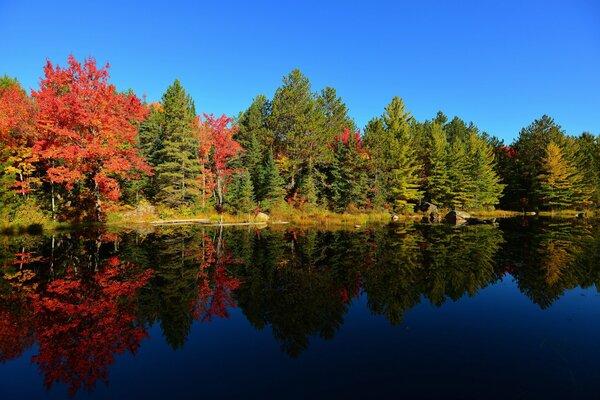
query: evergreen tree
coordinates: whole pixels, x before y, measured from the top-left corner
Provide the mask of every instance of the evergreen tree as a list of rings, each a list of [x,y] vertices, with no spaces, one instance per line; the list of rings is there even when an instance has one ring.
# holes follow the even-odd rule
[[[234,168],[246,168],[250,175],[254,190],[254,198],[258,200],[262,200],[262,183],[261,181],[264,174],[263,158],[264,158],[260,143],[254,134],[245,148],[246,151],[237,159],[238,163],[232,161],[231,166]],[[268,154],[271,154],[270,150],[266,150]]]
[[[600,206],[600,137],[597,137],[588,132],[585,132],[577,138],[578,150],[576,156],[576,165],[583,177],[583,183],[590,195],[590,202],[597,207]]]
[[[192,99],[181,85],[179,80],[175,80],[162,97],[163,114],[160,120],[160,134],[155,135],[162,139],[159,148],[152,157],[155,163],[156,200],[170,206],[177,206],[194,203],[202,195],[198,179],[200,172],[200,166],[198,158],[199,139],[194,133],[194,123],[196,118],[195,109]]]
[[[269,150],[273,151],[275,136],[268,126],[268,121],[271,111],[271,102],[263,95],[258,95],[247,110],[239,116],[237,122],[238,130],[235,135],[234,139],[241,144],[243,148],[248,148],[252,140],[256,140],[259,144],[260,151],[264,152]]]
[[[316,205],[318,200],[318,194],[314,176],[314,170],[313,166],[309,164],[303,176],[300,186],[299,191],[300,195],[304,197],[309,205]]]
[[[450,203],[451,188],[448,173],[448,145],[445,132],[441,124],[434,122],[429,125],[429,163],[427,187],[427,196],[430,202],[439,206],[448,206]]]
[[[273,158],[272,152],[267,153],[267,158],[263,167],[260,182],[260,191],[258,192],[261,203],[261,208],[265,209],[269,209],[283,204],[286,193],[284,181],[280,174]]]
[[[473,209],[488,208],[493,206],[499,203],[499,199],[505,186],[500,183],[500,179],[494,169],[494,156],[492,148],[488,145],[482,137],[474,133],[470,133],[469,156],[470,160],[469,164],[471,196],[466,206]]]
[[[401,210],[406,209],[408,202],[413,202],[419,199],[421,195],[419,188],[417,172],[419,168],[415,155],[412,138],[410,135],[410,124],[413,118],[410,113],[406,111],[404,102],[399,97],[395,97],[392,101],[385,109],[383,117],[385,136],[384,142],[387,142],[387,151],[390,154],[382,154],[383,157],[389,157],[387,162],[388,176],[388,185],[391,195],[390,199],[393,203],[395,208]]]
[[[231,183],[229,189],[226,193],[226,202],[232,212],[237,213],[250,213],[257,207],[253,197],[254,190],[250,174],[247,170],[233,174]]]
[[[538,186],[535,192],[543,205],[548,207],[552,210],[567,208],[572,205],[575,199],[577,185],[581,182],[581,178],[576,169],[570,162],[563,157],[563,153],[560,147],[551,141],[546,148],[545,155],[542,160],[542,171],[538,176]]]
[[[347,129],[352,132],[356,131],[355,123],[348,115],[348,110],[346,104],[342,101],[341,97],[338,97],[335,89],[330,87],[325,87],[317,98],[317,102],[325,119],[325,124],[326,136],[332,138]]]
[[[290,74],[283,78],[283,85],[278,88],[274,95],[271,114],[268,119],[268,125],[275,135],[275,145],[287,158],[285,174],[290,181],[290,186],[294,187],[299,174],[303,171],[307,171],[321,161],[330,159],[331,150],[327,146],[328,140],[324,126],[324,117],[319,107],[309,81],[299,70],[295,69]],[[314,182],[314,175],[311,179]]]
[[[541,201],[536,197],[539,192],[534,189],[539,186],[537,179],[542,171],[543,160],[546,154],[547,145],[552,141],[562,149],[565,144],[566,136],[560,125],[559,125],[549,116],[543,115],[540,119],[536,120],[527,127],[522,129],[517,140],[515,141],[513,146],[515,150],[514,162],[515,184],[512,188],[518,188],[519,192],[513,189],[511,194],[513,199],[507,199],[510,203],[514,205],[525,202],[531,207],[537,207]]]
[[[386,186],[387,177],[384,173],[387,169],[387,161],[383,155],[384,151],[386,136],[382,117],[378,117],[370,120],[367,124],[364,130],[364,142],[371,159],[371,167],[369,177],[369,185],[370,189],[368,196],[374,208],[382,207],[387,200],[387,193]]]
[[[344,133],[335,139],[333,143],[334,153],[334,161],[332,166],[330,175],[331,203],[336,210],[342,211],[352,204],[356,206],[361,207],[366,204],[367,197],[368,173],[366,155],[362,146],[362,142],[359,131],[353,134],[346,128]]]
[[[453,208],[460,209],[466,208],[471,199],[469,170],[467,149],[466,144],[459,140],[455,140],[449,148],[447,163],[448,177],[450,184],[450,204]]]

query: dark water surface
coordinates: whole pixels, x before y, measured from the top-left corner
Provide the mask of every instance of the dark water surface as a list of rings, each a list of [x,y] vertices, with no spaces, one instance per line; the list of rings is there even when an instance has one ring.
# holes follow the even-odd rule
[[[135,231],[82,231],[43,236],[0,237],[0,398],[328,398],[495,398],[499,399],[600,398],[600,230],[594,220],[503,219],[499,227],[406,226],[334,231],[280,227],[259,230],[182,227]]]

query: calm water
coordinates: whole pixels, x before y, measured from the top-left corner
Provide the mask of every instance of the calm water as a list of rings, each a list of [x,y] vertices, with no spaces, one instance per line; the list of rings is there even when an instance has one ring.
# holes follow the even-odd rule
[[[278,227],[260,230],[183,227],[124,232],[102,231],[71,232],[49,236],[0,237],[0,398],[312,398],[600,398],[600,230],[593,221],[519,219],[502,221],[499,227],[483,226],[471,227],[419,226],[331,231]]]

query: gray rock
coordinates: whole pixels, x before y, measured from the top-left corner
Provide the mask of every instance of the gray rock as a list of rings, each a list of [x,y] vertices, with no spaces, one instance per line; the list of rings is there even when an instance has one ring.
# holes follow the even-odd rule
[[[450,212],[444,217],[444,221],[451,224],[456,225],[461,225],[466,224],[471,217],[467,212],[462,211],[458,210],[455,210]]]

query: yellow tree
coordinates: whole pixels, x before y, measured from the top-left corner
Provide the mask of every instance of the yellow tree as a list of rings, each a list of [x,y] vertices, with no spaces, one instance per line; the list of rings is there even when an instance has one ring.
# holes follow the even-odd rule
[[[563,209],[572,206],[575,202],[585,198],[585,194],[580,191],[582,178],[575,166],[570,163],[563,155],[561,148],[553,142],[550,142],[545,149],[545,155],[542,160],[542,171],[538,176],[539,185],[537,189],[537,193],[543,205],[548,207],[553,211],[556,209]]]

